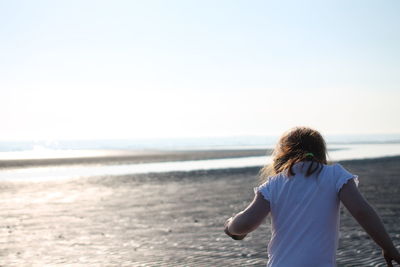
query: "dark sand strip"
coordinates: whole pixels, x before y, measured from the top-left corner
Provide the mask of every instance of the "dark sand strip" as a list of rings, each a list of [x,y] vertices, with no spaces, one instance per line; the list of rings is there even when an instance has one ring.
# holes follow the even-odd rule
[[[181,151],[110,151],[110,155],[104,156],[83,157],[65,158],[33,159],[20,159],[0,160],[0,169],[9,168],[27,167],[46,166],[77,165],[87,164],[104,165],[127,164],[131,164],[155,162],[180,161],[215,159],[230,158],[264,156],[271,153],[271,150],[263,149],[249,149],[247,150],[203,150]]]

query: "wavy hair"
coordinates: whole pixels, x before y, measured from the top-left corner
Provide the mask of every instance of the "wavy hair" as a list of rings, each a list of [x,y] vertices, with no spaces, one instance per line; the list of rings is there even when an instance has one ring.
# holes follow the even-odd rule
[[[327,164],[327,150],[325,141],[320,133],[313,129],[306,127],[295,127],[284,133],[280,138],[272,154],[273,159],[272,164],[262,168],[260,172],[263,179],[269,176],[277,174],[287,170],[288,176],[294,176],[293,165],[296,163],[303,161],[311,161],[306,171],[305,176],[309,176],[316,172],[320,172],[323,168],[323,164]]]

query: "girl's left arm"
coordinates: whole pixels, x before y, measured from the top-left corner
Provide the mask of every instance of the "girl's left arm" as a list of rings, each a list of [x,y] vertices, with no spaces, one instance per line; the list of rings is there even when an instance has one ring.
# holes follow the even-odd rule
[[[253,200],[246,209],[242,211],[233,217],[229,218],[225,224],[225,233],[232,237],[234,239],[244,239],[245,235],[251,232],[257,228],[263,221],[270,211],[270,203],[264,198],[260,192],[257,192]]]

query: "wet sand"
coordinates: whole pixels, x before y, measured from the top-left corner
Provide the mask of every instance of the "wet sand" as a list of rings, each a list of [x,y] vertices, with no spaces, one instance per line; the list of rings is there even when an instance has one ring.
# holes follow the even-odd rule
[[[171,151],[139,151],[131,150],[115,151],[113,150],[104,152],[105,155],[79,157],[79,156],[67,158],[52,158],[30,159],[6,159],[0,160],[0,169],[11,168],[43,166],[57,166],[91,164],[98,165],[109,165],[143,163],[175,161],[202,160],[211,159],[234,158],[243,157],[264,156],[271,153],[273,150],[259,149],[248,149],[246,150],[226,149],[224,150],[193,150]]]
[[[257,185],[257,175],[259,168],[245,168],[241,169],[105,177],[95,177],[77,180],[49,182],[0,182],[0,266],[265,266],[267,261],[266,246],[270,236],[270,219],[243,241],[235,241],[224,235],[223,226],[225,219],[244,208],[253,197],[253,186]],[[360,189],[381,216],[396,245],[400,248],[400,157],[342,162],[344,166],[360,177]],[[342,216],[340,246],[338,252],[338,266],[385,266],[380,256],[380,251],[344,209]]]

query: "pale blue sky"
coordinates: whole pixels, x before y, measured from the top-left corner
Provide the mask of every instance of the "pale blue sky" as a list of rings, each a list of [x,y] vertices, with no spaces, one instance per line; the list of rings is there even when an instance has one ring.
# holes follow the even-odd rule
[[[400,133],[400,48],[400,4],[399,0],[381,1],[189,1],[0,1],[0,118],[2,122],[1,140],[16,139],[132,138],[258,134],[264,135],[277,134],[295,125],[309,125],[327,134],[347,133]]]

